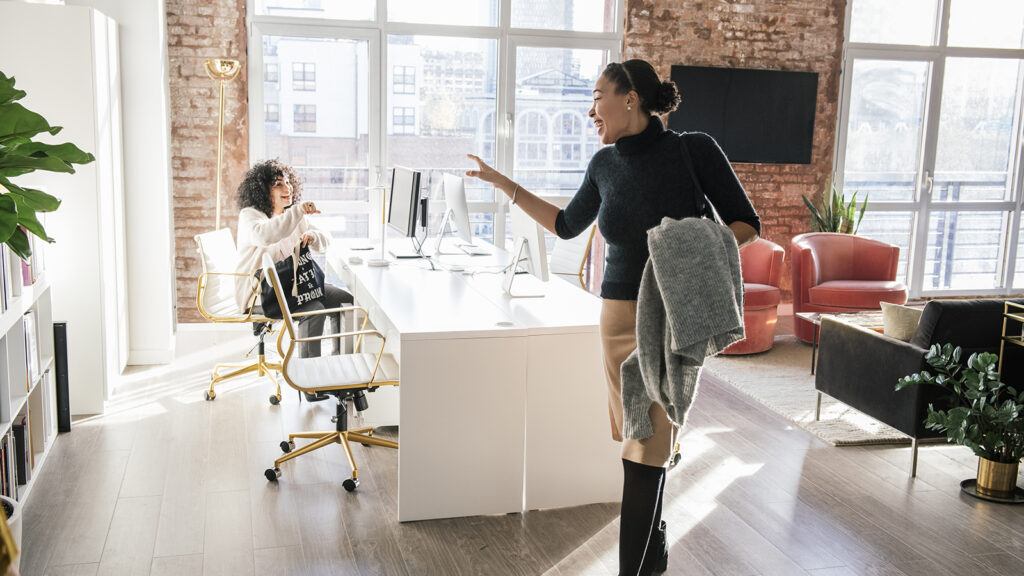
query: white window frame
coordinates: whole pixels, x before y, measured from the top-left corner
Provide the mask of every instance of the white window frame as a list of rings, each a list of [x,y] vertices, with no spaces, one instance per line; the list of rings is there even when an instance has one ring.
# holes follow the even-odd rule
[[[389,35],[440,36],[496,40],[498,45],[495,142],[495,169],[510,175],[513,165],[514,120],[512,115],[515,93],[516,48],[520,46],[608,50],[610,61],[620,61],[625,17],[625,0],[616,0],[614,30],[610,32],[584,32],[514,28],[510,26],[512,0],[498,0],[498,26],[464,26],[391,22],[387,21],[387,0],[377,0],[375,18],[371,20],[345,20],[255,15],[255,0],[247,0],[248,50],[248,77],[262,80],[249,83],[250,157],[259,159],[265,149],[264,121],[261,115],[263,110],[263,60],[262,39],[266,36],[319,37],[365,40],[369,42],[369,139],[368,165],[372,181],[381,179],[386,172],[387,120],[385,113],[388,77],[382,71],[389,70],[387,59],[387,39]],[[499,243],[505,236],[505,219],[509,200],[496,191],[492,201],[468,203],[470,213],[494,213],[494,238]],[[352,201],[323,202],[323,208],[337,213],[378,214],[380,200],[371,194],[368,202]],[[571,198],[563,196],[544,196],[547,200],[564,207]],[[440,210],[441,206],[432,202],[431,211]]]
[[[851,98],[853,62],[857,60],[896,60],[926,62],[930,65],[923,123],[923,134],[913,201],[872,201],[867,212],[910,212],[912,216],[910,250],[908,261],[907,280],[910,299],[946,296],[1002,296],[1021,292],[1013,288],[1024,188],[1024,103],[1024,86],[1018,86],[1016,126],[1017,146],[1010,161],[1011,196],[1009,200],[976,202],[941,202],[931,199],[929,175],[934,173],[937,149],[941,102],[946,58],[954,57],[1024,59],[1024,49],[967,48],[947,46],[951,0],[941,0],[939,8],[936,46],[923,46],[844,42],[840,101],[834,161],[837,184],[843,182],[849,108]],[[928,223],[931,212],[948,210],[967,212],[1001,212],[1009,215],[1007,234],[1003,240],[1001,270],[998,281],[1002,286],[989,289],[951,289],[923,290],[923,283],[928,241]],[[846,5],[845,38],[849,38],[854,0]]]

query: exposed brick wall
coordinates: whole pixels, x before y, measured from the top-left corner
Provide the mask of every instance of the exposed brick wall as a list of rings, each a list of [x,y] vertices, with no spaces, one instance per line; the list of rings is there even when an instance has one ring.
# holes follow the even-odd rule
[[[224,157],[221,191],[221,225],[235,228],[237,213],[234,190],[248,166],[248,143],[245,8],[246,0],[166,0],[170,89],[173,210],[174,223],[177,317],[179,322],[204,322],[195,305],[197,280],[201,270],[193,238],[196,234],[214,229],[216,217],[217,132],[219,104],[219,89],[216,82],[206,75],[204,61],[211,58],[231,58],[241,61],[241,73],[225,90]]]
[[[624,58],[643,58],[652,63],[662,77],[668,78],[673,64],[818,72],[819,76],[812,159],[809,165],[734,164],[734,168],[761,217],[764,237],[783,246],[788,254],[782,283],[785,300],[791,301],[789,258],[789,242],[793,236],[810,231],[810,219],[800,195],[818,199],[833,168],[833,155],[840,85],[841,53],[846,1],[842,0],[628,0]]]

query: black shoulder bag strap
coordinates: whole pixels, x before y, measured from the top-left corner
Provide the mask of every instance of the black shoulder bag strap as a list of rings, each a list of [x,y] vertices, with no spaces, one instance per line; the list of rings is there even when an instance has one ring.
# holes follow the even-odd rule
[[[720,224],[724,224],[722,220],[708,200],[697,177],[695,168],[688,147],[685,142],[685,134],[680,134],[679,138],[681,153],[684,163],[694,185],[695,194],[694,199],[697,210],[696,212],[699,217],[713,220]]]

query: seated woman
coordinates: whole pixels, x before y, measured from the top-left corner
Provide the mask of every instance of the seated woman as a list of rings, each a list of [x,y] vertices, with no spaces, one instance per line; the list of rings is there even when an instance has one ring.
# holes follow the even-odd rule
[[[291,256],[297,243],[307,246],[313,251],[323,253],[329,244],[331,238],[311,224],[306,216],[320,213],[313,202],[300,202],[301,182],[296,177],[292,168],[274,159],[255,164],[246,174],[237,191],[240,210],[238,222],[237,247],[239,258],[237,272],[249,275],[252,279],[239,278],[236,284],[236,302],[245,310],[253,293],[259,289],[258,279],[263,255],[268,253],[276,263]],[[290,312],[304,312],[336,308],[353,302],[353,297],[347,291],[325,282],[323,297],[302,305]],[[340,313],[298,318],[299,338],[323,334],[324,320],[330,315],[332,332],[341,332]],[[321,355],[320,340],[300,344],[300,357],[312,357]],[[333,341],[332,353],[337,353],[337,339]]]

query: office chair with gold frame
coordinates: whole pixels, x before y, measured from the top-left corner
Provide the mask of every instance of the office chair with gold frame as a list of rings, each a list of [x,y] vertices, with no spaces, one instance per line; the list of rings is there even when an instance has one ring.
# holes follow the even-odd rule
[[[197,308],[206,319],[215,323],[253,323],[254,335],[258,337],[258,353],[255,362],[219,364],[214,367],[209,388],[203,395],[209,402],[216,398],[215,386],[219,383],[235,377],[253,373],[267,377],[275,384],[275,393],[268,399],[273,406],[279,404],[282,398],[280,385],[274,374],[281,371],[281,364],[266,360],[264,338],[273,333],[273,320],[253,312],[257,291],[253,291],[245,310],[240,310],[235,300],[235,282],[237,278],[248,276],[234,271],[237,260],[236,248],[230,229],[223,228],[194,236],[202,264],[202,273],[199,278],[196,298]],[[281,334],[279,334],[277,348],[281,351]],[[231,370],[222,375],[221,370]]]
[[[595,234],[596,224],[591,226],[589,231],[569,240],[558,239],[555,243],[549,261],[549,273],[556,275],[567,281],[574,279],[579,282],[580,287],[586,290],[584,271],[590,252]]]
[[[351,306],[307,312],[290,313],[273,261],[266,254],[263,261],[264,277],[270,280],[278,299],[282,312],[283,333],[287,333],[290,339],[283,357],[281,375],[290,386],[303,393],[334,395],[337,400],[336,415],[332,418],[336,430],[290,433],[280,446],[285,455],[275,460],[273,468],[268,468],[264,474],[268,481],[275,482],[281,477],[281,464],[287,461],[335,443],[341,444],[352,471],[352,477],[343,481],[343,487],[350,492],[359,487],[358,472],[349,442],[355,441],[365,445],[374,445],[397,449],[398,443],[373,437],[373,427],[348,429],[348,401],[352,402],[357,411],[364,411],[368,406],[365,392],[372,392],[381,386],[395,386],[399,384],[396,366],[384,352],[386,337],[377,330],[367,330],[368,318],[366,310],[358,306]],[[358,330],[301,338],[296,331],[294,319],[324,314],[350,312],[362,312],[363,320]],[[354,339],[353,353],[300,358],[297,349],[303,342],[339,339],[339,350],[344,350],[343,339]],[[365,336],[378,336],[381,345],[375,354],[360,352]],[[296,438],[311,439],[311,443],[296,449]]]

